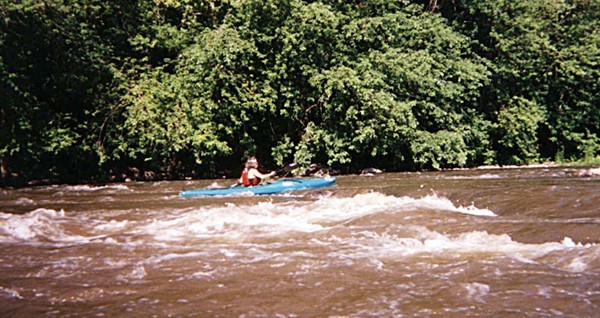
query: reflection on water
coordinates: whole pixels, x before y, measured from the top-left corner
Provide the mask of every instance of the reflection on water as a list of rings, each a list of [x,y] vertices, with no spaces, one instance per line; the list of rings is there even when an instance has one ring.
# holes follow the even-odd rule
[[[564,316],[593,317],[600,311],[600,176],[583,173],[577,169],[541,168],[533,169],[477,170],[426,173],[394,173],[369,177],[341,176],[332,188],[274,196],[200,198],[186,199],[177,197],[179,190],[226,183],[231,180],[113,184],[101,186],[58,186],[2,190],[0,204],[0,294],[3,316],[132,316],[291,317],[506,316]]]

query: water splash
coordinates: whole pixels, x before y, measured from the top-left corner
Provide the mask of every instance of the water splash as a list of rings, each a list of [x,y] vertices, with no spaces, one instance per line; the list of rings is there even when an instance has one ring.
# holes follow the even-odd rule
[[[38,243],[45,244],[59,244],[86,243],[98,237],[89,237],[76,234],[65,229],[81,223],[77,219],[66,216],[64,210],[55,211],[57,210],[40,208],[23,215],[0,213],[0,243],[15,243],[34,244]]]
[[[553,252],[574,249],[587,249],[595,246],[578,244],[567,238],[560,242],[551,242],[540,244],[523,244],[515,241],[507,234],[494,235],[484,231],[472,231],[451,235],[430,230],[426,226],[403,221],[410,219],[404,216],[427,213],[431,217],[444,219],[455,213],[487,218],[496,215],[492,211],[471,206],[467,207],[457,206],[447,198],[432,194],[419,198],[391,196],[373,192],[344,198],[325,197],[312,201],[276,203],[271,201],[245,205],[229,203],[221,205],[173,210],[163,213],[153,213],[151,219],[133,210],[125,220],[99,219],[85,214],[67,216],[63,210],[38,209],[24,215],[0,214],[0,243],[19,244],[50,244],[58,247],[67,244],[90,244],[124,245],[125,247],[154,246],[171,249],[202,244],[214,245],[224,257],[241,259],[246,262],[269,259],[275,254],[269,242],[276,242],[280,245],[290,244],[292,249],[296,248],[294,244],[313,247],[336,246],[329,256],[335,259],[370,259],[382,269],[382,259],[395,259],[423,254],[450,257],[467,254],[490,255],[508,255],[524,262],[531,261]],[[577,258],[565,266],[576,271],[585,270],[590,262],[594,262],[598,257]],[[195,253],[181,253],[177,252],[158,256],[145,262],[158,263],[175,258],[200,256]],[[306,252],[298,253],[293,252],[278,256],[282,262],[287,258],[306,257]],[[239,244],[245,244],[244,253],[237,251]],[[366,218],[380,220],[376,223],[361,221]],[[307,241],[303,235],[309,234],[311,239]],[[378,224],[374,230],[371,224]]]

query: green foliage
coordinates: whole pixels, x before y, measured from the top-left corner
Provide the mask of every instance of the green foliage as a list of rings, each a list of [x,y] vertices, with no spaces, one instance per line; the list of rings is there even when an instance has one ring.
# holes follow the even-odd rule
[[[172,175],[176,173],[173,169],[182,168],[192,163],[214,166],[214,160],[220,155],[228,154],[230,149],[226,143],[218,139],[217,127],[212,121],[212,117],[210,112],[201,100],[194,100],[182,94],[182,81],[174,75],[166,74],[158,69],[157,72],[141,79],[140,84],[130,91],[125,123],[122,127],[124,139],[119,141],[118,152],[119,157],[127,157],[138,162],[138,166],[151,170],[166,172]]]
[[[439,169],[443,167],[464,166],[467,161],[467,156],[466,145],[461,135],[457,132],[443,131],[438,131],[434,133],[422,131],[417,133],[416,137],[412,143],[411,148],[416,164],[421,168],[428,168]]]
[[[78,2],[74,1],[50,2],[2,0],[2,16],[0,36],[1,53],[0,64],[0,84],[2,88],[2,130],[0,144],[0,155],[4,164],[2,182],[13,180],[17,182],[37,178],[59,178],[68,182],[90,177],[97,172],[93,163],[94,157],[86,140],[88,133],[97,125],[89,116],[102,102],[114,102],[105,84],[111,77],[112,69],[109,56],[110,48],[106,40],[93,30],[108,19],[101,2],[95,1]]]
[[[35,1],[0,0],[0,164],[3,185],[47,178],[63,181],[75,181],[142,172],[161,178],[234,176],[245,156],[256,155],[267,168],[293,161],[306,166],[317,161],[348,171],[370,166],[388,169],[437,169],[499,163],[523,164],[543,160],[592,160],[600,155],[600,48],[600,5],[599,1],[555,0],[510,1],[506,0],[468,0],[440,1],[433,14],[425,0],[364,0],[360,1],[250,0],[233,1],[161,0],[114,1],[87,0]]]
[[[442,11],[449,19],[455,19],[457,27],[479,42],[474,45],[480,53],[491,60],[494,72],[493,81],[487,91],[488,108],[484,110],[491,119],[496,121],[495,114],[503,114],[502,108],[517,98],[524,98],[544,108],[547,113],[536,134],[530,134],[528,143],[539,145],[539,154],[535,156],[533,151],[524,151],[498,158],[499,162],[526,162],[537,159],[576,160],[592,154],[585,154],[582,149],[598,153],[597,137],[600,125],[599,91],[600,53],[598,46],[599,40],[600,2],[572,0],[567,1],[545,0],[522,1],[494,0],[474,1],[462,0],[451,3],[442,1]]]
[[[512,98],[508,106],[501,110],[498,115],[498,142],[499,146],[498,150],[501,156],[507,157],[501,161],[513,164],[524,164],[532,162],[539,159],[539,152],[537,148],[536,140],[535,136],[539,126],[545,120],[545,112],[535,103],[523,98]]]

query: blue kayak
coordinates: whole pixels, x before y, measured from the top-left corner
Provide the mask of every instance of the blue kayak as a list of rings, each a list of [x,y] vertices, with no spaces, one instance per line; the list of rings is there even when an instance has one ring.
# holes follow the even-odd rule
[[[251,194],[262,195],[275,194],[299,190],[319,188],[331,186],[335,183],[336,179],[335,177],[325,177],[321,178],[293,179],[286,179],[274,181],[266,184],[252,187],[235,186],[230,188],[202,189],[187,190],[179,192],[179,196],[184,197],[209,196],[216,196]]]

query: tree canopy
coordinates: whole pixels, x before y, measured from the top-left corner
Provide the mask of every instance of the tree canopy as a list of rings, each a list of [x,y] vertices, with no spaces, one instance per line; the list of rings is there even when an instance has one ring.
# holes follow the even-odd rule
[[[320,162],[347,172],[373,166],[393,171],[470,167],[485,164],[524,164],[545,161],[570,161],[594,158],[600,154],[600,0],[464,0],[442,1],[393,0],[319,1],[293,0],[116,0],[0,0],[0,162],[3,185],[24,184],[34,179],[55,182],[101,181],[110,178],[167,178],[235,176],[246,156],[257,155],[264,165],[273,167],[294,161],[303,166]]]

